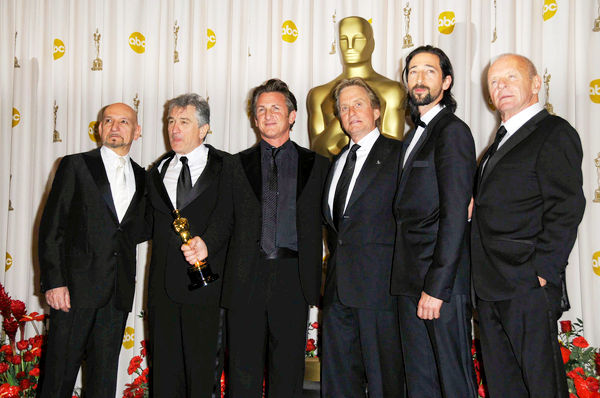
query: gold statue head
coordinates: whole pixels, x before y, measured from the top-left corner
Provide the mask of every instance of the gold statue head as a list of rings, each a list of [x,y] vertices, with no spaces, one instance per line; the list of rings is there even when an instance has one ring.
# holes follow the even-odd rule
[[[341,20],[339,26],[339,44],[344,64],[357,64],[370,62],[374,47],[373,30],[370,23],[362,17],[352,16]]]

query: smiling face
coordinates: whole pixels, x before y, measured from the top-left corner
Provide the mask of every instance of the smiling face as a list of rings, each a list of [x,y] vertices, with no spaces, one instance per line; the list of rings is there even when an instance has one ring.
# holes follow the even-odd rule
[[[189,153],[202,144],[209,130],[209,124],[199,125],[195,106],[188,105],[185,107],[173,107],[170,112],[168,118],[168,134],[171,147],[177,154],[184,155]]]
[[[522,57],[514,55],[508,55],[501,57],[490,66],[488,73],[488,89],[493,103],[500,113],[502,120],[506,121],[524,109],[538,102],[538,95],[541,85],[541,79],[530,66],[527,60]]]
[[[443,77],[443,73],[440,64],[439,57],[435,54],[424,52],[416,54],[410,61],[408,66],[407,84],[410,97],[413,103],[419,107],[419,112],[422,115],[442,100],[444,90],[448,89],[452,80],[452,76]]]
[[[373,108],[367,92],[363,87],[357,86],[349,86],[341,90],[339,96],[339,114],[343,128],[355,143],[359,141],[376,127],[376,121],[380,115],[380,110]]]
[[[116,103],[106,107],[103,113],[102,119],[99,125],[99,133],[102,144],[111,149],[120,156],[125,156],[129,151],[133,141],[139,139],[141,132],[141,127],[137,122],[137,116],[134,110],[126,104],[120,103]]]
[[[371,59],[371,55],[374,49],[374,44],[372,28],[368,22],[362,18],[358,17],[347,17],[340,21],[339,30],[339,42],[344,64],[357,64],[366,62]]]
[[[288,109],[285,96],[279,92],[263,92],[258,98],[256,102],[255,113],[255,123],[260,132],[261,138],[274,147],[279,147],[289,139],[290,129],[291,124],[295,121],[296,111],[289,112]]]

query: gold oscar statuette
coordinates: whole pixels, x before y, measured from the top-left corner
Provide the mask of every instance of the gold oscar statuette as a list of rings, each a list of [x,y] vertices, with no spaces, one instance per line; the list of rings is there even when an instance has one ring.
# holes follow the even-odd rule
[[[411,9],[409,4],[408,1],[403,9],[405,18],[405,34],[403,38],[403,44],[402,48],[408,48],[414,46],[411,35],[409,34]]]
[[[53,118],[53,122],[54,126],[53,131],[53,141],[54,143],[58,142],[62,142],[62,140],[60,136],[60,134],[56,129],[57,117],[57,113],[59,108],[55,101],[54,100],[53,114],[54,112]]]
[[[336,34],[335,30],[336,26],[336,10],[334,10],[334,14],[332,15],[333,31],[333,35],[334,39],[332,43],[331,44],[331,48],[329,54],[332,55],[336,53],[336,42],[335,38]]]
[[[556,115],[553,111],[553,105],[549,102],[550,82],[551,78],[551,74],[547,74],[547,69],[545,69],[545,72],[543,78],[544,83],[545,87],[546,99],[544,107],[551,115]]]
[[[97,57],[93,60],[93,64],[91,70],[94,71],[99,71],[103,70],[103,63],[102,58],[101,60],[99,56],[100,50],[100,44],[101,34],[100,34],[98,29],[97,28],[94,34],[93,34],[96,50]]]
[[[594,23],[593,32],[600,32],[600,0],[598,0],[598,15],[595,20]]]
[[[14,58],[14,68],[19,68],[21,67],[18,60],[17,56],[15,54]],[[15,32],[15,53],[16,53],[17,38],[18,32]]]
[[[178,20],[175,20],[174,29],[173,27],[174,39],[174,58],[173,62],[177,64],[180,60],[179,59],[179,54],[177,50],[178,37],[179,27],[177,21]]]
[[[194,290],[203,287],[219,279],[219,275],[213,273],[206,258],[203,260],[199,260],[193,265],[188,266],[187,272],[191,282],[188,286],[188,290]],[[187,244],[192,237],[189,231],[189,224],[187,218],[181,217],[179,209],[176,209],[172,211],[175,218],[173,222],[173,227],[180,237],[184,244]]]
[[[496,0],[494,0],[493,5],[494,3],[494,28],[491,42],[494,43],[497,39],[497,28],[496,30],[497,22],[497,7]]]
[[[600,203],[600,153],[599,153],[597,158],[594,159],[595,165],[597,169],[597,178],[598,188],[595,190],[593,202],[598,203]]]

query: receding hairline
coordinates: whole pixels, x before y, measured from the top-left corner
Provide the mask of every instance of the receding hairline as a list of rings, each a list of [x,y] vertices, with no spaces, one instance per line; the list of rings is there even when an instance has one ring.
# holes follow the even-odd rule
[[[528,72],[529,77],[532,79],[538,75],[537,69],[532,61],[528,58],[522,55],[514,53],[505,53],[500,55],[493,59],[488,70],[488,74],[493,65],[499,61],[503,59],[510,58],[514,58],[519,60],[524,65]]]
[[[131,114],[131,119],[137,126],[138,122],[137,113],[132,107],[127,104],[118,102],[119,103],[116,103],[110,104],[104,107],[102,111],[101,120],[103,120],[106,114],[106,112],[110,107],[117,106],[121,106],[126,108]]]

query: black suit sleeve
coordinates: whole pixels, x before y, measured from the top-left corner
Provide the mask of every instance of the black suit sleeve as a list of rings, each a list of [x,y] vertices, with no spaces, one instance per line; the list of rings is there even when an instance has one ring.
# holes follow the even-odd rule
[[[209,258],[211,253],[215,253],[221,250],[228,242],[232,232],[234,223],[233,178],[233,169],[234,157],[228,156],[224,158],[223,169],[223,176],[219,188],[218,203],[211,217],[205,232],[201,237],[207,245]]]
[[[42,292],[58,287],[67,286],[64,269],[65,263],[64,259],[65,232],[69,219],[68,215],[72,202],[76,180],[72,157],[66,156],[61,160],[56,173],[41,220],[39,232],[39,257],[41,273],[41,284]]]
[[[424,291],[432,296],[446,301],[450,300],[467,226],[468,207],[472,194],[473,180],[476,167],[474,142],[470,131],[467,125],[458,120],[447,125],[441,132],[436,142],[435,155],[435,164],[439,198],[439,224],[433,260],[425,277]]]
[[[542,229],[538,235],[533,263],[537,275],[560,287],[559,275],[566,265],[568,257],[576,239],[577,228],[583,216],[585,205],[585,200],[582,190],[582,150],[578,133],[567,123],[563,121],[549,133],[539,153],[536,169],[543,202]]]

